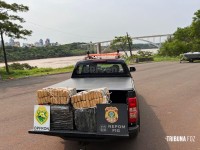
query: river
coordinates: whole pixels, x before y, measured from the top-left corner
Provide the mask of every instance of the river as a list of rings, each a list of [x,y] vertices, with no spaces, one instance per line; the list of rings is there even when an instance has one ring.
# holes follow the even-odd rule
[[[70,57],[65,57],[53,58],[39,59],[33,60],[17,61],[11,62],[8,64],[15,63],[27,63],[32,66],[37,66],[39,68],[50,68],[48,67],[55,68],[66,67],[71,65],[75,65],[77,61],[82,60],[83,60],[85,56],[72,56]],[[157,53],[158,49],[145,49],[141,51],[149,51],[153,53]],[[0,67],[6,66],[5,65],[4,63],[0,63]],[[137,52],[138,51],[133,51],[133,54],[136,54]],[[128,51],[127,53],[130,55],[130,54]],[[123,55],[123,52],[122,53]]]

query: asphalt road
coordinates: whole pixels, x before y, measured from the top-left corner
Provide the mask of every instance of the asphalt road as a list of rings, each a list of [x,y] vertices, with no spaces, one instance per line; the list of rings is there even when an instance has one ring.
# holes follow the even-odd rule
[[[163,63],[155,63],[139,64],[135,66],[137,70],[133,75],[135,82],[140,103],[141,117],[141,131],[136,139],[130,140],[129,139],[123,140],[100,142],[93,142],[87,145],[87,150],[101,150],[99,149],[110,150],[162,150],[174,149],[189,150],[200,150],[200,63],[183,63],[181,64],[174,62]],[[70,74],[62,74],[58,75],[52,75],[44,77],[38,77],[2,82],[0,80],[0,149],[3,150],[52,150],[74,150],[79,149],[79,144],[75,141],[65,141],[59,138],[40,135],[36,135],[28,134],[28,130],[33,127],[33,105],[36,104],[36,90],[64,80],[70,77]],[[165,136],[195,136],[195,139],[190,139],[186,142],[174,142],[166,141]]]

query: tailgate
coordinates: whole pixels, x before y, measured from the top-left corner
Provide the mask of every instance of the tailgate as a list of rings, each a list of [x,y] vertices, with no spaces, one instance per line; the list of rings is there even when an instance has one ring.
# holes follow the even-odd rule
[[[95,132],[84,132],[73,130],[57,130],[47,131],[49,132],[45,131],[38,131],[30,130],[29,133],[34,134],[40,134],[52,136],[56,136],[64,138],[68,138],[81,139],[101,139],[114,138],[119,137],[126,138],[130,136],[126,134],[127,135],[112,135],[106,134],[108,135],[103,134],[105,135],[100,135]]]

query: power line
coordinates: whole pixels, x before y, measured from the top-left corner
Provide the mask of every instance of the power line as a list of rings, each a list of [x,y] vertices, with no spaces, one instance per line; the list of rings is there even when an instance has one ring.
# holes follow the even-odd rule
[[[60,29],[57,29],[50,27],[45,26],[37,24],[33,22],[28,21],[26,22],[40,27],[43,28],[56,31],[62,33],[63,33],[76,37],[78,36],[79,37],[94,38],[98,38],[100,37],[89,36],[81,35],[68,32],[59,30]]]

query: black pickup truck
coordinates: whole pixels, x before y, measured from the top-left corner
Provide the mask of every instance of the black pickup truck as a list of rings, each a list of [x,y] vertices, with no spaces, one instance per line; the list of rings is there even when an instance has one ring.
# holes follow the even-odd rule
[[[129,137],[135,137],[138,133],[140,129],[140,119],[139,106],[139,102],[136,96],[136,92],[133,79],[130,72],[136,71],[135,67],[128,68],[124,60],[120,59],[95,59],[91,60],[85,60],[77,62],[77,63],[70,79],[54,85],[49,87],[69,87],[76,88],[78,92],[85,90],[95,89],[96,88],[107,87],[111,93],[110,98],[112,101],[112,103],[120,103],[127,104],[128,112],[127,111],[128,123],[128,127]],[[41,134],[60,137],[64,139],[103,139],[120,137],[121,136],[105,135],[100,135],[94,132],[82,132],[75,130],[54,130],[47,132],[30,130],[29,133],[36,134]]]

